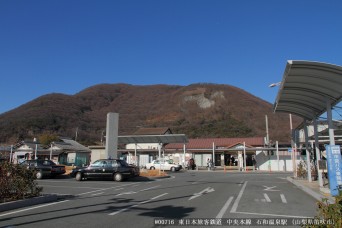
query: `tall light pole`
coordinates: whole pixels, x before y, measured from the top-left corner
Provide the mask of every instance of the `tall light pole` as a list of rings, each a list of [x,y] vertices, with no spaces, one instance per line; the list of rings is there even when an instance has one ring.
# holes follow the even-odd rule
[[[11,145],[10,154],[10,163],[12,163],[13,149],[13,145]]]
[[[50,160],[52,160],[53,146],[52,142],[50,145]]]
[[[266,130],[266,142],[267,146],[271,145],[269,143],[269,138],[268,123],[268,118],[266,114],[265,116]]]
[[[295,177],[297,176],[296,160],[296,150],[294,141],[293,136],[293,130],[292,119],[292,115],[293,114],[289,113],[290,125],[291,141],[291,148],[292,152],[291,153],[294,176]],[[280,86],[282,82],[277,82],[269,85],[270,88],[277,87],[275,86]]]
[[[37,149],[38,145],[37,143],[38,143],[36,138],[35,137],[33,141],[35,142],[35,154],[34,159],[37,159],[37,151],[38,147]]]

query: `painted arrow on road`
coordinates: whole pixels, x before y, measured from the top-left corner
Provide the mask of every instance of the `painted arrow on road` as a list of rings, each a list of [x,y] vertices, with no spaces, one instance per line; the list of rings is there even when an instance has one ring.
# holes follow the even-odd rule
[[[209,187],[205,189],[198,193],[194,193],[193,196],[192,196],[188,199],[191,200],[201,196],[208,193],[215,191],[213,188]]]

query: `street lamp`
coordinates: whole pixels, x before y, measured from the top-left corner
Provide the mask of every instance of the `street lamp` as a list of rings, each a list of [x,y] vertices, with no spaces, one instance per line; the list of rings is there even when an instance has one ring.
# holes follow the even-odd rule
[[[273,83],[269,85],[270,88],[275,87],[281,85],[281,82],[276,82],[278,83]]]
[[[33,139],[33,140],[35,143],[35,159],[37,159],[37,151],[38,143],[36,138]]]
[[[291,154],[293,166],[294,176],[295,177],[297,176],[296,159],[296,144],[294,143],[293,134],[292,116],[292,115],[293,114],[289,113],[290,124],[291,140],[291,150],[292,150]],[[270,89],[271,88],[282,85],[281,84],[281,82],[277,82],[269,85]]]
[[[52,142],[50,145],[50,160],[52,160],[53,146]]]

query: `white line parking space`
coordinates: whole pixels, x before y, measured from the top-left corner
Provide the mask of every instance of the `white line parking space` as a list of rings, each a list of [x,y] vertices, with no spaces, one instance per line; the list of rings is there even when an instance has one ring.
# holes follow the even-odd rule
[[[237,198],[234,203],[230,212],[232,213],[236,212],[239,202],[240,201],[242,196],[247,184],[247,180],[243,185],[239,193]]]
[[[275,184],[277,185],[265,184],[270,180],[256,182],[254,181],[246,181],[239,192],[238,196],[235,200],[233,205],[229,213],[263,216],[286,217],[300,218],[309,217],[315,209],[309,210],[305,203],[308,202],[308,205],[312,205],[310,200],[302,204],[298,205],[296,203],[296,209],[300,212],[295,214],[292,208],[296,202],[294,195],[297,194],[303,194],[302,192],[294,193],[292,186],[289,186],[287,182]],[[304,198],[309,196],[303,195],[303,199]],[[218,216],[220,217],[222,213],[219,213]],[[298,207],[303,208],[298,210]]]
[[[86,192],[78,194],[76,195],[79,196],[89,194],[91,194],[97,192],[109,190],[114,189],[112,190],[116,190],[123,189],[120,187],[124,187],[135,184],[133,182],[132,184],[128,184],[124,185],[116,186],[108,188],[103,188],[101,189],[88,192]]]
[[[41,205],[27,208],[26,209],[18,210],[7,213],[1,214],[0,217],[6,216],[12,214],[14,214],[26,211],[33,210],[35,209],[49,206],[62,203],[69,201],[70,200],[66,200],[62,201],[51,203]]]
[[[283,203],[287,203],[287,201],[284,194],[280,194],[281,199]]]
[[[265,192],[264,195],[266,202],[271,202],[271,200],[267,194]]]
[[[226,212],[230,205],[233,199],[232,195],[226,202],[225,204],[220,211],[216,217],[217,218],[222,218]]]
[[[108,214],[111,215],[116,215],[120,213],[128,210],[134,207],[136,207],[140,205],[145,204],[154,200],[168,194],[169,193],[166,193],[159,195],[150,199],[139,203],[125,208],[115,212]]]

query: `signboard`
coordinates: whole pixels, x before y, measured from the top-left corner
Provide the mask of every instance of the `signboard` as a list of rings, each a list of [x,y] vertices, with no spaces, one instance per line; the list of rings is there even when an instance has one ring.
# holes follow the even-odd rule
[[[342,163],[340,145],[326,145],[327,158],[328,170],[328,174],[330,191],[332,196],[337,196],[339,193],[339,188],[341,188],[342,184]]]
[[[318,169],[320,170],[324,170],[322,171],[327,170],[327,166],[326,162],[327,164],[326,160],[319,160],[318,163]]]

